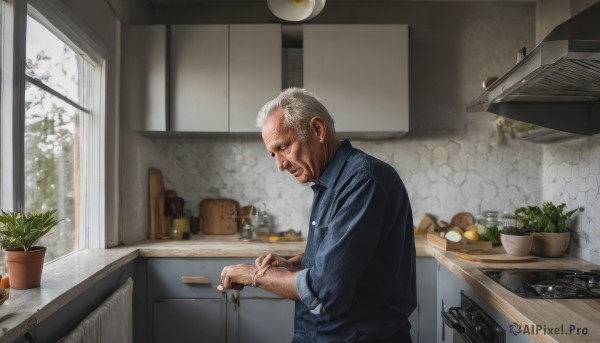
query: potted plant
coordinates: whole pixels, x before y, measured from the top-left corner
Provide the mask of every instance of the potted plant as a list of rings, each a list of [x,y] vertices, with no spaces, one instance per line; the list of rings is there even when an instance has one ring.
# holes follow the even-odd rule
[[[0,245],[4,250],[5,257],[7,264],[10,277],[10,287],[16,289],[25,289],[39,287],[41,282],[41,276],[45,253],[47,248],[34,245],[38,240],[50,232],[50,230],[58,224],[59,220],[55,219],[54,215],[57,210],[51,210],[39,213],[22,213],[15,211],[6,211],[2,210],[0,216]]]
[[[527,232],[516,227],[512,226],[508,226],[503,228],[500,232],[500,240],[507,254],[514,256],[524,256],[528,255],[531,251],[533,242],[533,237]]]
[[[532,251],[535,255],[547,257],[557,257],[562,256],[567,249],[570,241],[570,233],[567,222],[576,210],[565,211],[566,205],[563,203],[555,206],[552,202],[544,202],[542,207],[536,206],[527,206],[518,208],[515,212],[517,225],[521,228],[532,232],[533,240]]]

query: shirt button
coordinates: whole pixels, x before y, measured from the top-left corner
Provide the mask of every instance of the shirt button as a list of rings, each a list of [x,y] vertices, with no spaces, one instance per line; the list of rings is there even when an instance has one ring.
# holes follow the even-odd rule
[[[312,221],[312,224],[313,226],[316,225],[316,221]]]

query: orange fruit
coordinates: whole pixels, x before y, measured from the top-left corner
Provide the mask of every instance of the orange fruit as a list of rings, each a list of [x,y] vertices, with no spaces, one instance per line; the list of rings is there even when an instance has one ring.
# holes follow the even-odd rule
[[[0,280],[0,288],[4,288],[5,289],[10,287],[9,276],[10,275],[3,275],[1,279]]]

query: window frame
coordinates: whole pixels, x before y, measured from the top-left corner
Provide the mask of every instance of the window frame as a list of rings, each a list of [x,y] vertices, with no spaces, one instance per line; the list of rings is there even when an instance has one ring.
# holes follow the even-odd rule
[[[71,9],[58,0],[6,0],[1,2],[2,9],[2,26],[0,30],[2,37],[1,55],[2,71],[0,82],[0,146],[0,208],[5,209],[22,210],[24,203],[24,128],[25,109],[24,107],[26,78],[25,69],[26,24],[28,15],[34,18],[86,59],[93,67],[92,82],[88,85],[91,89],[91,98],[84,101],[91,111],[89,117],[82,121],[81,134],[83,138],[80,153],[81,164],[80,191],[81,202],[79,210],[81,218],[79,248],[106,248],[106,205],[105,148],[106,126],[105,100],[106,94],[106,49],[102,43]]]

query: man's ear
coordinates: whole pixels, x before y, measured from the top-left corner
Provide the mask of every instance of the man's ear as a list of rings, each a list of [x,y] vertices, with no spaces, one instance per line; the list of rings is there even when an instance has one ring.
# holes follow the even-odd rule
[[[326,133],[326,128],[325,124],[321,118],[316,116],[310,119],[310,126],[311,132],[313,136],[318,142],[322,143],[325,141]]]

